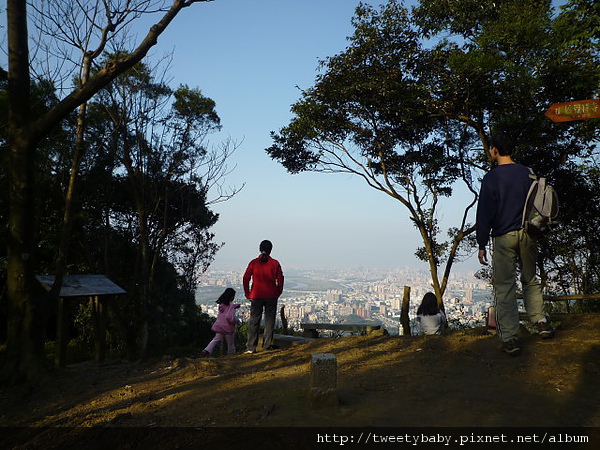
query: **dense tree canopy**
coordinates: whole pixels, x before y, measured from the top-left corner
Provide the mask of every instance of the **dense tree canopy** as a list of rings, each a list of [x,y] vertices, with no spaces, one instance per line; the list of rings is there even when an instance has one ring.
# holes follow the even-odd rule
[[[95,151],[88,158],[89,170],[82,176],[88,190],[84,209],[99,229],[105,228],[117,233],[136,245],[135,271],[125,270],[127,278],[123,280],[131,295],[134,306],[129,316],[140,322],[137,329],[153,331],[165,317],[156,310],[169,311],[176,320],[184,313],[195,315],[194,289],[199,275],[206,269],[220,246],[213,242],[213,234],[208,231],[218,218],[208,207],[208,190],[215,179],[224,176],[225,164],[229,152],[218,154],[206,147],[208,135],[221,127],[214,101],[203,96],[199,90],[183,86],[173,90],[154,75],[146,64],[139,63],[98,94],[89,105],[90,112],[87,142]],[[179,271],[179,290],[183,287],[185,302],[174,300],[172,291],[164,290],[165,281],[160,272],[166,261]],[[109,247],[104,249],[109,255],[113,250]],[[141,343],[147,342],[147,338],[141,337]],[[163,344],[168,338],[161,336]],[[150,338],[159,338],[151,333]],[[134,341],[129,346],[135,348]]]
[[[8,112],[5,150],[9,170],[6,177],[9,194],[5,302],[8,319],[6,354],[1,376],[9,380],[36,380],[45,362],[44,335],[45,309],[49,303],[35,277],[38,268],[39,242],[38,226],[45,217],[45,210],[37,210],[40,161],[46,156],[40,147],[53,142],[52,136],[77,108],[76,132],[72,134],[74,151],[71,155],[68,188],[65,199],[55,283],[52,293],[57,294],[64,270],[73,221],[72,200],[76,193],[76,180],[84,149],[82,139],[85,122],[85,103],[119,76],[140,62],[179,13],[194,4],[211,0],[126,0],[82,2],[74,0],[58,0],[54,2],[29,3],[23,0],[8,0],[6,4],[7,26],[8,79],[6,101]],[[152,12],[161,15],[139,42],[127,36],[128,26],[143,14]],[[91,74],[92,63],[106,51],[110,42],[115,50],[129,49]],[[58,84],[57,96],[51,104],[35,102],[40,98],[49,100],[52,96],[36,97],[35,87],[52,86],[51,93]],[[31,24],[36,31],[32,40],[28,31]]]
[[[314,86],[303,91],[301,99],[292,106],[293,118],[287,126],[272,134],[273,144],[266,152],[293,173],[305,171],[348,172],[363,178],[368,185],[397,199],[406,208],[425,244],[416,255],[429,263],[434,288],[440,302],[453,263],[469,246],[473,225],[471,221],[481,175],[489,166],[488,136],[495,130],[507,130],[518,141],[518,160],[555,182],[559,190],[578,174],[576,163],[589,154],[596,126],[555,125],[543,115],[551,103],[595,97],[599,85],[598,52],[592,36],[573,32],[572,22],[580,32],[581,9],[596,8],[586,2],[570,2],[565,11],[552,9],[551,1],[423,0],[410,11],[399,1],[391,0],[378,9],[361,3],[352,22],[355,30],[345,51],[323,60]],[[448,231],[449,240],[443,240],[437,217],[439,202],[454,193],[459,183],[473,196],[465,199],[464,215],[457,225]],[[446,267],[441,274],[437,272],[443,263]]]
[[[136,357],[147,343],[156,351],[198,336],[198,309],[195,304],[194,291],[200,275],[208,267],[220,245],[214,242],[210,228],[218,218],[208,207],[212,200],[207,197],[210,186],[223,177],[230,148],[216,151],[207,147],[207,136],[220,126],[214,100],[202,96],[200,90],[182,86],[173,91],[168,85],[156,81],[146,64],[140,63],[98,94],[89,104],[85,140],[87,151],[83,157],[77,199],[70,241],[73,248],[66,269],[68,273],[104,273],[128,291],[128,295],[113,305],[113,316],[120,329],[113,329],[112,343]],[[39,250],[36,256],[36,273],[51,274],[55,271],[65,193],[68,187],[74,138],[75,117],[62,123],[40,146],[35,168],[36,178],[35,215],[39,221],[36,230]],[[50,106],[56,99],[51,85],[43,83],[33,88],[37,104]],[[90,308],[86,303],[73,306],[72,314],[78,314],[82,334],[92,336],[89,312],[75,310]],[[0,217],[7,217],[8,199],[4,196],[0,201]],[[3,290],[0,302],[1,316],[6,317],[6,294]],[[5,185],[8,173],[4,164],[0,173],[0,184]],[[5,280],[5,253],[1,252],[3,264],[2,280]],[[7,237],[4,232],[0,237],[5,250]],[[83,323],[80,317],[88,317],[88,322]],[[6,338],[3,326],[1,340]],[[6,92],[6,84],[0,94]]]

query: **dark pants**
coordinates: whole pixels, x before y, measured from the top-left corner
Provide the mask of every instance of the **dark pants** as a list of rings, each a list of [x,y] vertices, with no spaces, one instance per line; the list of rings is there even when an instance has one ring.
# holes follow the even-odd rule
[[[277,299],[253,299],[251,302],[251,306],[249,323],[247,337],[247,350],[255,351],[258,345],[259,333],[263,310],[264,307],[265,318],[265,322],[263,338],[263,348],[267,348],[273,344],[273,338],[277,305]]]

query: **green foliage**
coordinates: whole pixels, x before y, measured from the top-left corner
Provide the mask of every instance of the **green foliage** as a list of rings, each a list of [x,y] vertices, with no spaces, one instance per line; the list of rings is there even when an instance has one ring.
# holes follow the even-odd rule
[[[310,171],[351,173],[364,179],[368,185],[401,201],[421,235],[424,244],[415,254],[429,263],[435,290],[440,298],[453,262],[467,254],[473,243],[471,234],[474,228],[467,220],[477,200],[478,181],[489,166],[489,135],[497,130],[509,131],[518,143],[517,161],[533,167],[538,174],[549,177],[559,190],[569,191],[568,181],[581,175],[580,161],[594,152],[598,135],[596,123],[578,124],[553,124],[543,114],[552,103],[596,97],[600,81],[597,28],[598,7],[588,1],[570,1],[562,10],[554,10],[550,1],[544,0],[475,0],[422,0],[410,11],[399,2],[391,0],[378,9],[364,4],[358,5],[353,21],[354,31],[345,50],[320,62],[321,71],[312,87],[303,91],[301,97],[292,107],[293,117],[288,125],[272,133],[273,144],[265,151],[292,173]],[[444,240],[436,218],[438,202],[452,195],[457,183],[462,183],[474,196],[466,200],[462,221],[448,232],[448,240]],[[438,279],[437,267],[445,263],[444,279]],[[578,208],[591,200],[589,188],[586,194]]]
[[[159,80],[140,63],[135,69],[124,74],[109,87],[101,92],[90,106],[88,140],[97,150],[85,176],[89,190],[84,207],[90,221],[107,238],[119,245],[113,246],[103,242],[97,253],[110,252],[125,266],[134,261],[133,267],[120,267],[128,276],[123,285],[131,297],[117,314],[121,328],[126,330],[130,348],[142,345],[150,352],[182,344],[177,336],[193,338],[198,323],[193,294],[199,273],[205,270],[220,246],[212,242],[214,236],[207,231],[219,218],[208,207],[206,197],[210,178],[205,179],[199,171],[200,167],[214,164],[204,146],[205,136],[221,127],[214,101],[203,96],[199,90],[183,86],[174,91]],[[110,218],[111,226],[106,228],[106,217]]]
[[[202,128],[207,128],[211,130],[220,130],[220,119],[215,110],[216,103],[212,99],[202,96],[200,89],[192,89],[185,85],[181,85],[174,93],[173,111],[178,118],[185,120],[187,126],[192,125]]]
[[[549,236],[540,242],[540,255],[549,292],[556,295],[569,294],[597,294],[600,290],[600,243],[597,236],[597,231],[600,224],[600,187],[599,168],[594,162],[576,167],[565,167],[558,171],[556,176],[563,188],[561,195],[561,220]],[[584,302],[589,308],[598,310],[598,301]]]
[[[118,356],[138,357],[143,341],[148,344],[148,353],[161,351],[172,346],[197,345],[210,326],[195,305],[194,292],[199,274],[206,270],[220,245],[213,242],[214,235],[208,231],[218,220],[218,215],[210,210],[207,199],[208,181],[199,170],[206,162],[205,136],[221,127],[214,101],[201,95],[199,90],[183,86],[175,90],[155,79],[155,74],[144,63],[139,63],[99,94],[89,103],[85,141],[87,150],[80,169],[76,212],[71,235],[71,255],[67,273],[102,273],[127,290],[128,294],[112,300],[111,318],[107,336],[109,353]],[[36,214],[39,219],[36,273],[53,274],[64,205],[64,195],[71,168],[75,121],[69,118],[41,143],[36,169]],[[74,339],[71,344],[92,355],[95,343],[95,334],[92,310],[86,302],[74,307]],[[33,85],[34,104],[40,115],[55,102],[54,88],[50,83],[40,82]],[[4,226],[0,231],[0,316],[6,315],[6,299],[4,291],[6,230]],[[8,219],[8,198],[0,196],[0,219]],[[7,164],[0,165],[0,187],[7,187]],[[0,158],[6,158],[5,129],[0,136]],[[5,102],[6,87],[0,72],[0,102]],[[0,329],[0,337],[5,338],[4,324]],[[54,321],[53,311],[49,311],[49,320]],[[108,54],[107,61],[118,56]]]
[[[570,0],[561,5],[562,12],[557,21],[557,29],[560,30],[562,35],[568,38],[568,43],[573,47],[581,49],[589,49],[592,51],[597,51],[600,40],[600,4],[593,0]]]

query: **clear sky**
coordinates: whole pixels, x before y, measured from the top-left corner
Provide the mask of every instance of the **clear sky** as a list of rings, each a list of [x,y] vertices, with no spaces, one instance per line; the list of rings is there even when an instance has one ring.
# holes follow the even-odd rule
[[[235,187],[245,183],[244,189],[229,201],[213,206],[221,218],[213,230],[217,241],[226,243],[213,262],[215,267],[245,268],[248,261],[257,255],[259,242],[269,238],[274,244],[273,256],[286,268],[426,266],[413,255],[421,241],[404,208],[399,202],[369,187],[362,181],[349,175],[305,173],[292,175],[266,154],[265,149],[271,145],[270,132],[287,125],[291,117],[290,106],[301,97],[298,87],[305,89],[314,84],[318,61],[343,50],[353,30],[350,21],[359,2],[355,0],[217,0],[213,2],[195,4],[181,13],[165,32],[152,52],[153,58],[174,50],[171,72],[173,85],[184,84],[201,89],[204,95],[216,100],[216,109],[222,121],[223,131],[210,139],[215,146],[228,137],[241,144],[229,164],[236,167],[226,183]],[[477,267],[472,260],[462,266],[463,270]],[[456,208],[450,205],[445,209],[450,217]],[[381,0],[371,0],[364,3],[379,5]]]

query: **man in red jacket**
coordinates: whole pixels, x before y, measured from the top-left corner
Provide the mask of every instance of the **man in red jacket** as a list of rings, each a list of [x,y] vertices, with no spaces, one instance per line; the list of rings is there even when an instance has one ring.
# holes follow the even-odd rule
[[[277,301],[283,290],[284,278],[281,266],[278,261],[270,257],[272,249],[272,243],[266,239],[260,243],[259,249],[262,255],[250,261],[243,277],[243,284],[245,295],[251,302],[251,311],[247,336],[247,349],[245,353],[255,353],[258,343],[259,330],[264,307],[265,319],[265,324],[263,338],[263,349],[272,350],[279,348],[273,342],[273,338],[277,305]]]

